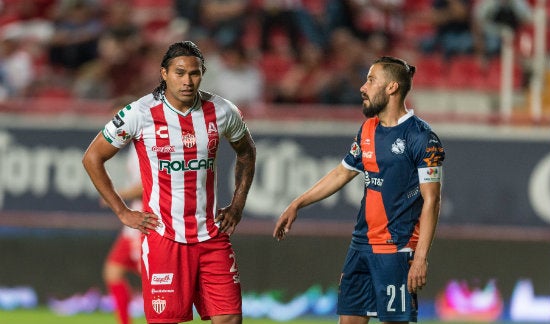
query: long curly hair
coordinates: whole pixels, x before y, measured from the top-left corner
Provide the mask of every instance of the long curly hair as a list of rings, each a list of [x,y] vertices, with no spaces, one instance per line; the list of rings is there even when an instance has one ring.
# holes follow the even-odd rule
[[[177,42],[170,45],[161,62],[161,67],[167,69],[170,64],[171,60],[177,57],[182,56],[194,56],[199,58],[201,62],[201,67],[203,75],[206,71],[205,61],[202,53],[196,44],[190,41],[180,41],[182,42]],[[161,75],[159,84],[153,91],[153,95],[156,100],[160,100],[166,89],[166,83]]]

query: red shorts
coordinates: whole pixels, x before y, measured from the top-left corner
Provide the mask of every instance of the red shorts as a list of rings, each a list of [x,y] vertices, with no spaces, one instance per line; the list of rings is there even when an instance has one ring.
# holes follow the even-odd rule
[[[175,323],[193,320],[193,306],[194,304],[202,320],[208,320],[212,316],[219,315],[242,314],[242,302],[240,280],[233,249],[227,234],[220,234],[216,237],[204,242],[189,244],[179,243],[163,237],[152,230],[149,235],[144,236],[142,247],[142,282],[145,316],[148,323]]]
[[[136,229],[124,228],[117,237],[107,257],[107,262],[118,264],[131,271],[138,273],[140,268],[141,244],[141,232]]]

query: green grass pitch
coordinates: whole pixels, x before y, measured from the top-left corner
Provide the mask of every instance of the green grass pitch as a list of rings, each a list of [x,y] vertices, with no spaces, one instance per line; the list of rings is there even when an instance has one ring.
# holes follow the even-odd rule
[[[35,324],[35,323],[46,324],[115,324],[117,323],[112,313],[106,313],[96,312],[88,314],[80,314],[72,316],[60,316],[53,313],[50,310],[43,308],[28,310],[21,310],[21,309],[10,311],[0,310],[0,323]],[[267,319],[258,319],[244,318],[242,323],[251,324],[327,324],[331,323],[336,324],[338,320],[334,319],[300,319],[283,322],[279,322]],[[145,318],[137,318],[133,320],[133,324],[146,324]],[[419,324],[440,324],[445,322],[431,321],[419,321]],[[196,319],[191,322],[186,322],[191,324],[210,323],[210,321],[203,321]],[[472,324],[464,322],[452,322],[452,324]],[[371,320],[370,323],[380,323],[376,320]]]
[[[46,324],[115,324],[117,323],[113,314],[97,312],[86,314],[79,314],[72,316],[59,316],[44,308],[38,308],[40,309],[24,310],[19,309],[11,311],[0,310],[0,323],[35,324],[35,323]],[[265,319],[255,319],[245,318],[242,323],[259,324],[273,324],[277,323],[296,324],[324,324],[335,323],[338,321],[334,319],[319,320],[321,319],[297,320],[285,322],[281,322]],[[145,318],[134,318],[132,324],[146,324]],[[202,321],[196,318],[194,321],[185,323],[196,324],[200,323],[205,324],[210,323],[210,321]]]

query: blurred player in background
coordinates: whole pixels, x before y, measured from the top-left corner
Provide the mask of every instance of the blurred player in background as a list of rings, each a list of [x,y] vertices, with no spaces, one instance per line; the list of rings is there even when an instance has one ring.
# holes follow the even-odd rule
[[[141,238],[141,232],[137,229],[132,228],[127,226],[123,226],[110,250],[103,267],[103,279],[113,299],[118,322],[121,324],[127,324],[131,323],[131,316],[129,308],[130,302],[132,298],[132,289],[127,278],[128,273],[133,273],[139,276],[140,272]],[[126,186],[118,192],[121,198],[130,203],[130,208],[137,210],[142,210],[142,197],[143,189],[140,176],[139,163],[136,152],[132,143],[128,147],[126,168],[127,172]],[[123,96],[114,100],[113,106],[115,115],[127,105],[133,101],[133,97]],[[101,204],[106,207],[106,203],[101,198]]]
[[[210,319],[217,324],[242,324],[242,299],[240,281],[235,255],[229,238],[240,221],[255,169],[255,145],[239,110],[233,103],[219,96],[198,90],[206,68],[201,51],[193,42],[185,41],[170,45],[162,60],[160,69],[161,83],[154,91],[127,106],[117,114],[93,140],[83,157],[83,164],[98,191],[123,224],[143,232],[141,273],[145,315],[148,323],[177,323],[193,320],[193,304],[203,320]],[[130,209],[114,188],[112,181],[105,168],[105,163],[132,140],[139,158],[143,191],[144,212]],[[219,209],[217,205],[216,155],[222,136],[228,141],[236,154],[234,194],[229,205]]]
[[[391,57],[381,57],[372,64],[365,83],[360,89],[363,100],[363,112],[367,119],[361,126],[351,149],[342,162],[312,187],[293,201],[281,215],[272,234],[278,239],[284,239],[297,217],[298,210],[328,197],[338,191],[360,173],[364,175],[365,192],[340,280],[338,303],[339,324],[366,324],[372,316],[386,323],[406,323],[417,320],[417,291],[426,284],[429,251],[433,240],[440,208],[442,162],[444,158],[444,151],[440,140],[427,124],[406,108],[405,99],[411,88],[415,67],[409,65],[403,60]]]

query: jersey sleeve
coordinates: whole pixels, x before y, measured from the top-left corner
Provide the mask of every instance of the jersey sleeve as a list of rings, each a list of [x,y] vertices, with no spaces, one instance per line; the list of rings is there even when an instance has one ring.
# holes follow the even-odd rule
[[[105,126],[102,132],[105,139],[114,146],[118,148],[121,148],[128,144],[133,138],[137,138],[139,135],[139,114],[138,109],[129,104],[120,110]]]
[[[415,162],[417,166],[420,183],[435,182],[440,182],[442,175],[442,166],[445,156],[445,152],[442,144],[435,132],[429,131],[420,136],[420,140],[416,144],[415,153],[416,151]]]
[[[346,155],[342,161],[342,164],[345,168],[359,172],[363,172],[364,170],[362,159],[362,151],[360,145],[361,140],[360,136],[361,132],[361,128],[356,137],[352,143],[349,151]]]
[[[225,129],[224,136],[231,142],[235,142],[241,139],[248,131],[248,129],[240,111],[234,104],[228,102],[228,108],[227,125]]]

